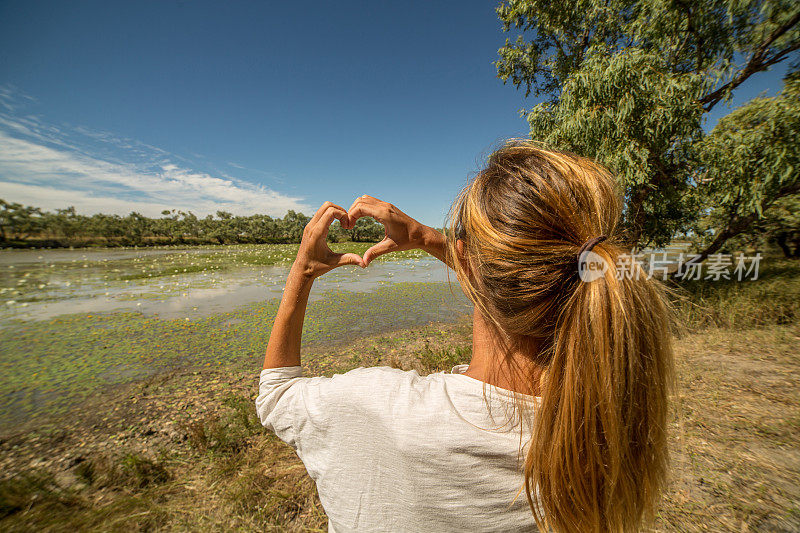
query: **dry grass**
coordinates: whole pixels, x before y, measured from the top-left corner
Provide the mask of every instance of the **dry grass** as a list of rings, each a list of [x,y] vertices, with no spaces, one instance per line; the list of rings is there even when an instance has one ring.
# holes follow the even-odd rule
[[[672,483],[663,503],[656,527],[657,531],[800,531],[800,392],[797,387],[800,377],[800,328],[794,325],[739,331],[711,330],[685,337],[677,343],[678,387],[672,431]]]

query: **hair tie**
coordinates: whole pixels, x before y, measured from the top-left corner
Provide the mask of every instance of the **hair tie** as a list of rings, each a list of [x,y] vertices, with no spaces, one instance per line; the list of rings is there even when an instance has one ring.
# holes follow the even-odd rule
[[[582,245],[577,254],[578,261],[580,262],[581,257],[584,252],[591,251],[594,246],[601,242],[605,241],[608,237],[605,235],[601,235],[588,240]]]

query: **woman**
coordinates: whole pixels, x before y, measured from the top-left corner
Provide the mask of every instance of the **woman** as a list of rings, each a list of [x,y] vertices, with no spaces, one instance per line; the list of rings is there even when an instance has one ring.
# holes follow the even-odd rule
[[[634,264],[623,276],[616,267],[624,258],[615,232],[622,206],[611,174],[592,160],[515,139],[492,154],[485,169],[462,191],[451,208],[449,238],[417,222],[392,205],[364,195],[348,211],[327,202],[307,225],[298,255],[291,270],[267,348],[257,404],[262,423],[295,448],[316,485],[332,531],[507,531],[548,529],[560,532],[634,531],[651,518],[667,473],[667,399],[672,367],[668,307],[659,286]],[[386,367],[362,368],[331,377],[301,377],[299,337],[312,280],[339,265],[350,264],[366,267],[379,254],[414,248],[425,250],[455,270],[464,292],[474,304],[472,361],[448,372],[425,376]],[[348,228],[361,216],[371,216],[385,225],[386,238],[363,254],[333,254],[325,243],[327,228],[335,218]],[[583,277],[588,258],[606,267]]]

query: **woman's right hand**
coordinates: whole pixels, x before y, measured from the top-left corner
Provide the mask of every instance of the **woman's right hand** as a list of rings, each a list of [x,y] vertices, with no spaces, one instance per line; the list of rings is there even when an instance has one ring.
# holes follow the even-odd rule
[[[351,229],[357,219],[367,215],[384,225],[385,231],[385,238],[367,250],[362,256],[366,267],[375,258],[390,252],[413,249],[422,249],[443,260],[444,254],[444,236],[437,231],[415,220],[393,205],[364,194],[354,202],[348,211]]]

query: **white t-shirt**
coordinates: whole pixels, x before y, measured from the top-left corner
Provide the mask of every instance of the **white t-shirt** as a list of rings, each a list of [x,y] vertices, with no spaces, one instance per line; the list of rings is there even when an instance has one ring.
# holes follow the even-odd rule
[[[463,374],[468,365],[459,365],[450,373],[436,373],[422,377],[415,371],[404,371],[387,367],[360,368],[330,377],[302,377],[301,366],[262,370],[256,407],[262,424],[295,449],[317,486],[320,499],[329,520],[329,531],[340,533],[351,531],[537,531],[523,488],[523,464],[530,434],[528,422],[513,422],[513,392],[490,386],[480,381]],[[534,407],[537,397],[518,395]]]

